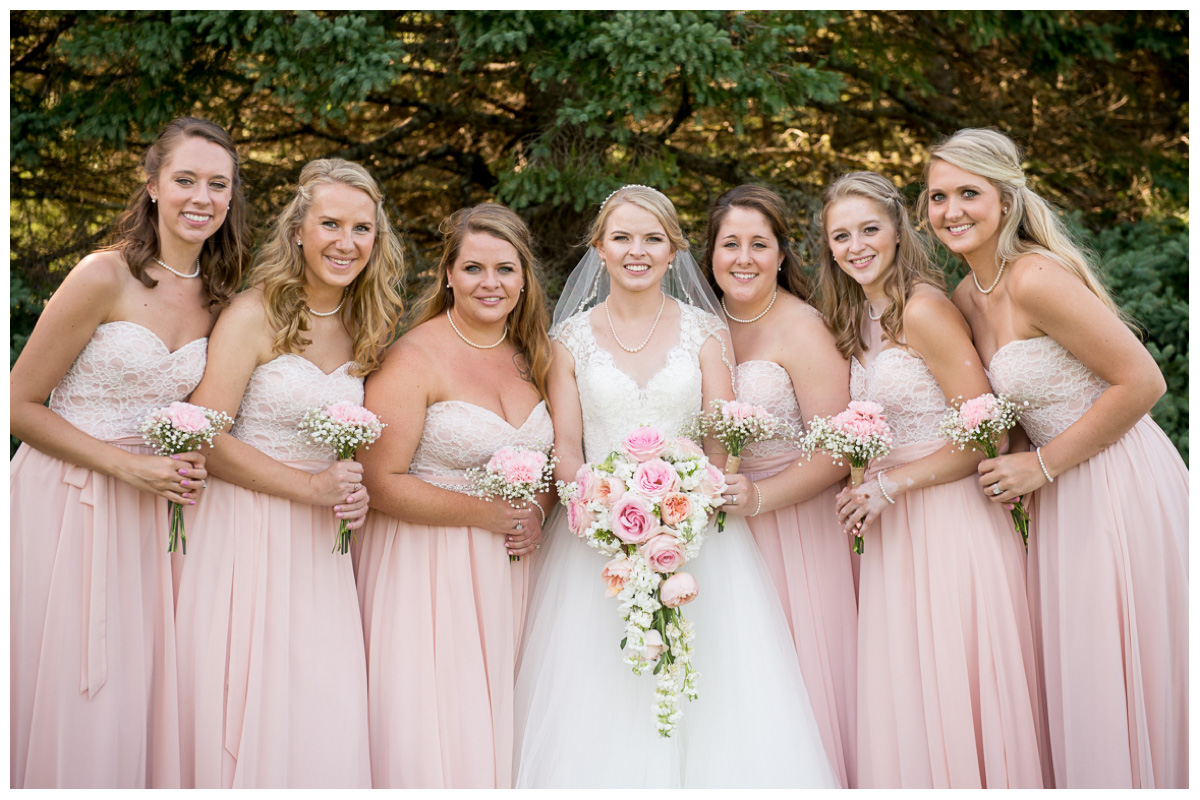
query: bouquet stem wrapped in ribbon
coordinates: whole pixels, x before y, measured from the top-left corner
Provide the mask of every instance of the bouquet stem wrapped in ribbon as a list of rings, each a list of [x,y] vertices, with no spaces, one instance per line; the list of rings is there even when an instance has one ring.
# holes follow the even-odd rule
[[[299,429],[307,433],[313,442],[329,445],[339,460],[352,460],[360,447],[367,447],[379,438],[386,424],[380,421],[376,415],[364,407],[346,401],[310,410],[299,424]],[[351,536],[346,521],[342,518],[339,523],[332,552],[346,555],[349,551]]]
[[[553,476],[553,468],[558,460],[549,453],[549,447],[546,451],[509,447],[505,447],[496,451],[484,467],[467,470],[474,495],[490,500],[497,496],[515,506],[533,502],[536,495],[549,490]],[[510,562],[520,561],[519,556],[509,555]]]
[[[174,455],[198,450],[201,445],[212,445],[213,440],[224,427],[232,424],[232,419],[225,413],[184,402],[175,402],[163,408],[152,411],[143,420],[139,428],[146,443],[160,455]],[[186,536],[181,505],[171,501],[169,511],[170,517],[168,543],[168,552],[176,552],[182,547],[182,553],[186,555]]]

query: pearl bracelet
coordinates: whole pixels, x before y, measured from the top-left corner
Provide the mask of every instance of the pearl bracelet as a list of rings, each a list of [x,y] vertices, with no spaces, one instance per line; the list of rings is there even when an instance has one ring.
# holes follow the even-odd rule
[[[883,471],[877,473],[877,481],[883,495],[889,504],[895,504],[895,500],[891,498],[886,489],[883,482]]]
[[[761,509],[762,503],[762,498],[761,491],[756,482],[752,482],[752,486],[755,488],[757,497],[757,502],[755,511],[749,515],[752,517],[757,516]]]
[[[540,504],[535,500],[531,500],[531,502],[539,512],[541,519],[542,526],[544,527],[546,520],[546,514]]]
[[[1049,473],[1045,465],[1040,452],[1040,447],[1036,447],[1035,451],[1041,468],[1048,482],[1053,483],[1054,479]]]

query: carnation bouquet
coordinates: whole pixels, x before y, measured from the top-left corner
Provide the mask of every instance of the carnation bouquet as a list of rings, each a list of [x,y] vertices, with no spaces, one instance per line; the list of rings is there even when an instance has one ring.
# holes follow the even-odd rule
[[[183,402],[177,402],[150,412],[143,420],[139,428],[146,443],[160,455],[174,455],[194,451],[204,444],[211,446],[214,438],[226,426],[232,424],[232,420],[226,413]],[[181,505],[171,502],[169,510],[170,516],[168,543],[168,552],[176,552],[179,548],[186,556],[186,536]]]
[[[712,400],[710,412],[698,415],[688,428],[687,434],[698,440],[707,435],[720,442],[728,454],[725,470],[726,474],[738,473],[742,451],[750,444],[771,439],[779,435],[792,435],[791,426],[776,418],[763,408],[735,400],[728,401]],[[727,513],[722,510],[717,514],[718,530],[723,531]]]
[[[532,502],[536,495],[549,490],[556,458],[547,451],[508,447],[503,447],[496,451],[484,467],[471,468],[466,474],[471,483],[473,494],[490,500],[497,496],[515,506]],[[510,562],[519,561],[519,556],[509,555]]]
[[[339,460],[352,459],[359,447],[367,447],[377,440],[386,424],[380,421],[376,415],[362,406],[346,401],[342,401],[323,408],[311,409],[298,425],[300,431],[307,432],[311,441],[330,446]],[[348,553],[352,535],[343,518],[339,523],[333,552]]]
[[[807,432],[801,440],[801,445],[810,459],[814,452],[821,451],[830,454],[837,463],[849,462],[851,469],[851,486],[857,486],[862,484],[866,469],[871,460],[887,455],[891,450],[892,434],[881,405],[870,401],[851,401],[846,410],[831,417],[815,417],[809,424]],[[853,539],[852,551],[859,554],[863,553],[863,537],[857,534]]]
[[[982,452],[988,458],[998,457],[1000,442],[1005,434],[1018,423],[1020,414],[1018,405],[1003,395],[998,396],[986,393],[975,398],[962,402],[957,409],[953,408],[946,411],[940,423],[939,430],[940,435],[965,450],[969,446]],[[1009,510],[1015,529],[1020,533],[1027,549],[1029,516],[1021,501],[1017,499]]]
[[[609,597],[617,597],[626,633],[620,644],[625,662],[639,675],[652,665],[657,681],[655,710],[658,734],[670,737],[680,716],[680,695],[695,700],[697,672],[691,667],[693,628],[680,609],[699,593],[694,577],[678,569],[699,554],[711,513],[723,503],[724,476],[694,443],[684,438],[668,439],[659,428],[644,427],[633,430],[601,463],[582,465],[573,483],[558,482],[560,500],[567,506],[568,526],[574,534],[596,550],[612,557],[602,570]]]

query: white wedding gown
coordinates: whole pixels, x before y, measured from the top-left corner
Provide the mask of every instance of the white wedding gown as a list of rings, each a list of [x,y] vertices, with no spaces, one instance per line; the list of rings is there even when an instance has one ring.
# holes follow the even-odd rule
[[[775,588],[743,518],[730,514],[722,534],[711,527],[700,556],[685,567],[699,581],[699,596],[682,610],[695,624],[694,662],[699,673],[697,701],[682,700],[682,718],[673,737],[661,738],[654,727],[655,677],[633,675],[618,646],[625,632],[615,598],[607,598],[600,572],[607,559],[571,534],[561,509],[550,517],[530,603],[518,671],[515,705],[516,788],[834,788],[839,785],[824,750]],[[706,339],[723,328],[714,316],[682,303],[679,342],[644,389],[616,366],[611,355],[596,343],[587,312],[567,320],[554,333],[573,355],[583,418],[585,459],[600,461],[635,427],[651,423],[671,435],[702,408],[699,352]]]

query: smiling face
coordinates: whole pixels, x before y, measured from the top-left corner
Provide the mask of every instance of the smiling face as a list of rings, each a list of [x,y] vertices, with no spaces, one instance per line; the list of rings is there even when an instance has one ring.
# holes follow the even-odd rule
[[[865,197],[850,195],[830,205],[825,214],[825,223],[827,242],[838,265],[845,273],[862,286],[869,296],[882,287],[893,266],[900,237],[894,222],[881,204]]]
[[[375,203],[365,191],[341,183],[325,183],[313,188],[312,201],[297,233],[301,245],[305,268],[305,283],[310,290],[331,287],[343,288],[349,286],[367,265],[373,249],[375,238]]]
[[[182,139],[165,158],[155,179],[147,182],[147,189],[157,206],[159,238],[164,247],[200,245],[218,230],[225,220],[233,194],[234,165],[229,153],[221,146],[194,135]]]
[[[504,239],[482,232],[470,232],[463,238],[458,255],[447,276],[454,296],[454,309],[460,318],[486,324],[503,321],[518,303],[525,278],[519,254],[515,246]]]
[[[1003,220],[1003,202],[999,191],[989,180],[937,158],[929,168],[928,185],[928,213],[930,225],[937,238],[951,251],[964,256],[983,250],[996,248],[999,229]]]
[[[649,290],[658,286],[675,253],[663,225],[653,213],[631,203],[622,203],[610,212],[602,237],[595,244],[604,263],[614,288],[620,287],[633,292]]]
[[[714,278],[728,299],[739,304],[756,305],[766,301],[776,289],[778,271],[784,260],[778,241],[766,216],[757,210],[738,206],[731,206],[723,217],[713,245],[712,260]]]

